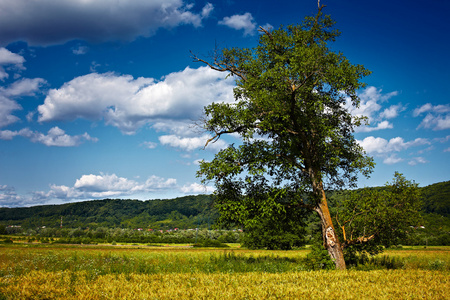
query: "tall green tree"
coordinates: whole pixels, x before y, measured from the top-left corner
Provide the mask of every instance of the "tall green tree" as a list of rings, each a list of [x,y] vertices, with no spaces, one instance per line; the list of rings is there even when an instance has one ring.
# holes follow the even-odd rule
[[[212,69],[227,73],[236,79],[235,104],[215,103],[205,107],[205,117],[201,125],[214,136],[206,144],[216,141],[224,134],[239,134],[244,142],[237,147],[232,145],[218,153],[211,162],[202,162],[198,174],[205,181],[215,181],[219,196],[219,207],[236,205],[230,212],[245,214],[239,207],[239,201],[227,202],[226,194],[244,198],[250,193],[245,186],[237,183],[254,181],[256,177],[263,175],[268,179],[266,183],[270,193],[266,200],[281,204],[287,210],[300,206],[313,210],[321,217],[323,243],[339,270],[346,267],[341,244],[335,232],[325,193],[325,189],[355,185],[358,173],[368,176],[374,166],[373,160],[366,155],[353,136],[354,128],[361,124],[361,120],[352,116],[348,107],[360,105],[357,90],[365,86],[360,80],[370,72],[361,65],[352,65],[342,53],[333,51],[327,46],[341,34],[334,27],[334,21],[322,12],[324,6],[319,5],[317,15],[305,18],[302,24],[283,27],[272,31],[262,28],[258,46],[251,49],[230,48],[217,51],[209,61],[194,55],[194,60],[205,63]]]

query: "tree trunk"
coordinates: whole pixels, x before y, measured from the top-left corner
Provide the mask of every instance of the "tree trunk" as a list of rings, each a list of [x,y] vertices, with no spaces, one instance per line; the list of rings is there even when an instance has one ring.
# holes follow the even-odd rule
[[[322,184],[319,184],[319,188],[317,191],[320,195],[321,198],[320,201],[314,210],[319,214],[321,220],[323,240],[324,247],[326,248],[330,256],[335,263],[336,269],[342,270],[346,269],[346,264],[344,259],[343,250],[335,231],[332,221],[327,202],[324,190],[323,189]]]

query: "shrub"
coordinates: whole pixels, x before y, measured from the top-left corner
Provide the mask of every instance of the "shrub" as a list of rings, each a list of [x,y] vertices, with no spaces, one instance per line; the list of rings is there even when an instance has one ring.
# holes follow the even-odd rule
[[[316,243],[312,245],[310,254],[309,252],[305,259],[305,266],[307,269],[314,270],[327,269],[325,270],[331,269],[335,269],[335,264],[331,259],[329,255],[327,250],[320,244]]]

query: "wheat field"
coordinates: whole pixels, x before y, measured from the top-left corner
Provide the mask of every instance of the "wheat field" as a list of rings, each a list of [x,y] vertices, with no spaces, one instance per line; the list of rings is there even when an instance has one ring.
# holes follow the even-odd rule
[[[266,251],[203,249],[146,248],[142,247],[127,248],[109,247],[35,247],[0,247],[0,299],[329,299],[333,298],[348,299],[449,299],[450,278],[449,265],[450,260],[448,248],[413,250],[389,250],[383,255],[400,258],[403,262],[402,268],[391,270],[386,269],[334,271],[306,271],[301,263],[309,250],[287,251]]]

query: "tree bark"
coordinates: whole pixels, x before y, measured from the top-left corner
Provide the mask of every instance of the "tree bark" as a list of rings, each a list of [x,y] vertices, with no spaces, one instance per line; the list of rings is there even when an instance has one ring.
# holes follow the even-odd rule
[[[346,268],[346,264],[344,258],[342,245],[339,241],[338,237],[335,232],[328,206],[324,190],[321,183],[319,185],[317,192],[320,193],[320,201],[314,210],[319,214],[321,220],[323,240],[323,245],[327,250],[330,256],[335,263],[336,269],[345,270]]]

